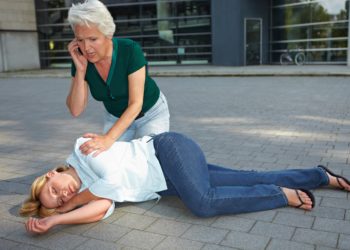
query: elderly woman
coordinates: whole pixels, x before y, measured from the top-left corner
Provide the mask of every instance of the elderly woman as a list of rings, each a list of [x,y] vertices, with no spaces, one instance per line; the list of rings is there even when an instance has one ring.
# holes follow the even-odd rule
[[[66,103],[73,117],[79,116],[85,109],[88,101],[88,92],[90,91],[94,99],[103,102],[106,111],[105,113],[104,130],[103,134],[86,133],[84,137],[93,138],[81,146],[81,150],[85,155],[95,150],[95,156],[109,148],[115,140],[127,141],[147,135],[169,131],[169,112],[166,99],[153,79],[149,77],[147,70],[147,63],[140,47],[134,40],[114,38],[115,26],[112,16],[104,4],[97,0],[86,0],[85,2],[74,5],[69,9],[68,20],[75,34],[75,39],[69,43],[68,49],[73,61],[71,70],[72,78],[71,88],[67,97]]]
[[[94,222],[110,216],[114,209],[114,202],[140,202],[158,198],[162,195],[177,195],[194,214],[201,217],[259,211],[289,206],[311,211],[315,204],[315,198],[309,190],[322,186],[329,185],[350,191],[350,183],[346,178],[335,174],[323,166],[306,169],[295,169],[263,172],[235,170],[207,164],[204,155],[196,143],[184,135],[168,132],[151,137],[147,136],[130,142],[115,142],[110,149],[95,157],[83,155],[79,149],[90,138],[81,138],[77,140],[73,153],[67,159],[68,165],[51,171],[35,180],[32,185],[30,198],[23,204],[20,213],[29,216],[38,215],[44,216],[53,215],[42,219],[30,218],[26,223],[27,232],[38,233],[44,233],[52,227],[61,224],[73,224]]]

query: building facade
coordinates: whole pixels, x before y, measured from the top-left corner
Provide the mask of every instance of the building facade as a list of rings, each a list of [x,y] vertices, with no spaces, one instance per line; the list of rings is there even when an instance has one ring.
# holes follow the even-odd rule
[[[174,65],[205,64],[235,66],[269,64],[280,64],[281,54],[287,52],[291,54],[299,52],[303,53],[306,64],[347,64],[349,55],[348,51],[349,34],[348,30],[349,22],[349,0],[103,0],[114,18],[117,28],[116,37],[130,38],[138,42],[142,47],[149,63],[155,65]],[[77,0],[35,0],[40,64],[42,68],[63,67],[70,67],[70,57],[67,51],[67,45],[72,40],[74,35],[67,21],[68,8]]]
[[[37,29],[37,25],[35,17],[35,6],[33,0],[13,0],[9,1],[5,0],[0,0],[0,72],[15,70],[34,69],[40,67],[39,60],[38,36]]]

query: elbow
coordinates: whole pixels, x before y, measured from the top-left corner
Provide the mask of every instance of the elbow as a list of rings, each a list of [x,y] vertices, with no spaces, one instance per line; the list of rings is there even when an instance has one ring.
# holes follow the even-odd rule
[[[75,118],[81,115],[82,111],[83,110],[79,110],[77,109],[72,107],[68,101],[66,104],[66,105],[68,109],[70,112],[71,116]]]
[[[95,220],[98,221],[102,220],[105,216],[109,209],[112,204],[113,201],[111,200],[104,200],[103,203],[103,208],[101,212],[96,215]]]
[[[80,116],[81,112],[78,112],[70,109],[70,113],[72,117],[76,118]]]
[[[106,211],[102,213],[101,213],[95,217],[95,221],[99,221],[103,219],[105,215]]]

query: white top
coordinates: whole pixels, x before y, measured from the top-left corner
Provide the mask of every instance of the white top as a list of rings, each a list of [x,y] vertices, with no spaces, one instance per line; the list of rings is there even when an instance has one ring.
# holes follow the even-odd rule
[[[167,189],[166,182],[159,162],[155,155],[153,140],[148,136],[129,142],[116,142],[107,150],[94,157],[92,152],[88,155],[83,155],[79,149],[80,145],[91,139],[87,138],[78,138],[75,144],[74,151],[67,159],[67,163],[74,167],[81,180],[82,184],[80,192],[89,187],[89,191],[96,196],[109,199],[118,202],[122,202],[126,201],[133,202],[139,202],[159,198],[161,197],[156,193]],[[108,217],[115,209],[114,201],[104,217]]]

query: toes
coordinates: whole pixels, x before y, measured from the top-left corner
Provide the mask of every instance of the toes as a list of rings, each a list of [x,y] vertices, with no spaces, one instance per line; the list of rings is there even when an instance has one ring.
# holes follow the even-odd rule
[[[303,203],[306,205],[310,205],[310,206],[312,205],[312,201],[310,197],[305,193],[301,191],[299,191],[300,198],[301,198]]]

